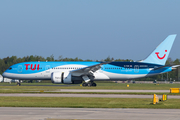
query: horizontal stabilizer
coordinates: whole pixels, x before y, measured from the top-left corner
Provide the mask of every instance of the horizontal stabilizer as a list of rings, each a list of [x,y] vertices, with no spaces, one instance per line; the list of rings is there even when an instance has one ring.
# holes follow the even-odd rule
[[[166,67],[170,67],[175,68],[180,66],[180,65],[164,65],[166,66],[162,66],[154,69],[152,70],[158,70]]]

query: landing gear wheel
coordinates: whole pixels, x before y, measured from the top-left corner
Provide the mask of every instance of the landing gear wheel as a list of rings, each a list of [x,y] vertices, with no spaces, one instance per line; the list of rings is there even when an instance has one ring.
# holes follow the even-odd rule
[[[18,86],[21,86],[21,83],[17,83]]]
[[[97,83],[91,82],[87,83],[85,82],[81,85],[84,87],[88,86],[89,87],[93,86],[94,87],[98,86],[95,84]]]
[[[92,83],[88,83],[88,87],[91,87],[92,85]]]
[[[95,87],[96,85],[96,83],[91,83],[93,84],[91,85]]]
[[[87,83],[83,83],[82,86],[86,87],[88,84]]]

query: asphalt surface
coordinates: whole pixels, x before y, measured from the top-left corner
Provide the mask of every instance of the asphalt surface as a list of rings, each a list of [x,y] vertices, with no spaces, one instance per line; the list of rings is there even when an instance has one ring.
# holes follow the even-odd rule
[[[58,92],[133,92],[131,93],[136,92],[142,92],[142,93],[146,92],[159,93],[163,93],[170,92],[170,90],[106,90],[98,89],[100,90],[96,89],[92,89],[94,90],[90,89],[91,90],[84,89],[62,89],[55,91]]]
[[[0,107],[0,119],[3,120],[43,120],[64,119],[62,120],[69,119],[74,119],[83,120],[83,119],[108,120],[116,119],[119,120],[179,120],[180,118],[180,109],[127,109],[119,108],[121,109],[101,108],[38,108],[18,107]]]
[[[45,94],[39,93],[41,94],[24,93],[16,93],[14,94],[0,94],[0,96],[9,96],[24,97],[91,97],[106,98],[153,98],[153,95],[130,95],[126,94],[128,95],[124,94]],[[180,96],[172,95],[168,95],[168,99],[172,99],[172,98],[176,99],[180,99]],[[163,95],[158,95],[159,98],[163,97],[161,96]]]

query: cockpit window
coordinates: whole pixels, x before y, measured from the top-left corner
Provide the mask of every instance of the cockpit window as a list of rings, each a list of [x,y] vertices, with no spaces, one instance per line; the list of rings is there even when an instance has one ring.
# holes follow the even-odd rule
[[[13,68],[11,67],[8,69],[11,70]]]

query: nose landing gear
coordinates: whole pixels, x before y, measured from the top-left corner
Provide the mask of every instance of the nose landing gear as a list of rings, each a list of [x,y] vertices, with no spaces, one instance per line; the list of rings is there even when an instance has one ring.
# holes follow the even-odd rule
[[[21,80],[18,80],[17,82],[17,86],[21,86]]]
[[[21,83],[19,82],[17,82],[17,86],[21,86]]]

